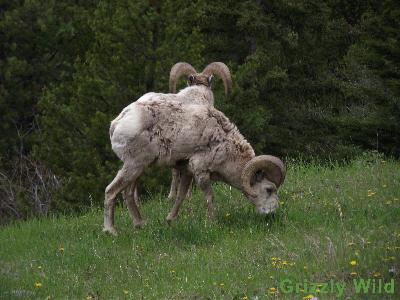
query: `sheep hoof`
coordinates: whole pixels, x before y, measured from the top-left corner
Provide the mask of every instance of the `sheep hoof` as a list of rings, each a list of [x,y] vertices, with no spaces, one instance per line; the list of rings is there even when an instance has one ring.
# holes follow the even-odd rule
[[[170,225],[172,221],[176,220],[176,216],[175,216],[172,214],[170,212],[166,218],[167,223]]]
[[[139,229],[143,227],[147,224],[147,221],[143,220],[139,220],[141,221],[135,221],[134,223],[134,227]]]
[[[211,219],[215,219],[215,213],[216,215],[215,210],[216,209],[211,208],[213,209],[209,209],[208,212],[208,218]]]
[[[103,230],[103,232],[108,233],[114,236],[117,236],[118,235],[116,229],[113,227],[104,227]]]

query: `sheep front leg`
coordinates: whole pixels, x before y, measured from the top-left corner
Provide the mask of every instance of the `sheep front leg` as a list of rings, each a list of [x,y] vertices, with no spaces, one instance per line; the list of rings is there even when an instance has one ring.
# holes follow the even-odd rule
[[[210,174],[208,173],[203,173],[196,176],[196,180],[199,186],[202,191],[207,202],[207,204],[208,214],[209,218],[213,218],[215,214],[215,208],[214,210],[213,200],[214,198],[212,189],[211,185]]]
[[[125,202],[128,208],[129,213],[132,220],[135,228],[139,228],[145,225],[146,221],[142,219],[140,212],[138,208],[138,200],[137,185],[135,184],[131,184],[126,188],[125,195]]]
[[[168,197],[168,199],[175,199],[177,195],[179,183],[180,181],[180,171],[174,168],[172,170],[172,180],[170,190]]]
[[[191,199],[192,197],[193,181],[193,179],[192,179],[189,185],[188,190],[186,196],[188,199]]]
[[[192,181],[192,176],[188,174],[184,173],[182,173],[180,177],[180,179],[178,189],[178,194],[174,205],[171,211],[166,218],[167,222],[171,222],[177,218],[178,212],[183,200],[185,197],[187,193],[188,189],[189,186]]]

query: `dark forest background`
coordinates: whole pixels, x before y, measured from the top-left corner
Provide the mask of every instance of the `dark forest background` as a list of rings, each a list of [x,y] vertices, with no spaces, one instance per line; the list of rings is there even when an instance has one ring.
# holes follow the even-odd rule
[[[192,1],[172,0],[100,1],[36,0],[26,1],[0,0],[0,224],[12,219],[56,212],[83,211],[86,207],[102,205],[105,186],[116,174],[120,163],[111,150],[108,134],[109,122],[127,105],[148,91],[168,92],[168,77],[171,66],[178,61],[187,61],[199,70],[212,61],[222,61],[229,66],[233,75],[233,95],[224,97],[222,83],[219,79],[214,86],[216,104],[239,128],[258,152],[284,157],[344,161],[370,149],[399,158],[400,148],[400,1],[291,0],[215,1],[204,0]],[[150,194],[169,184],[168,169],[144,177],[142,188]],[[183,79],[180,87],[186,86]]]

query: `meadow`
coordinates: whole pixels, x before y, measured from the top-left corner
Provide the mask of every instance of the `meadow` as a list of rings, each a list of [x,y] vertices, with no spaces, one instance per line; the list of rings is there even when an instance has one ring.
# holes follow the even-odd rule
[[[141,230],[133,229],[127,210],[121,201],[116,213],[116,224],[119,235],[115,237],[102,232],[102,209],[93,207],[87,214],[79,216],[56,216],[19,222],[0,228],[0,299],[312,299],[400,299],[400,162],[374,154],[366,154],[346,164],[330,163],[307,163],[296,160],[287,160],[288,171],[286,180],[280,191],[280,207],[274,216],[260,216],[239,192],[221,184],[215,184],[217,216],[213,221],[206,217],[206,205],[200,192],[195,190],[192,199],[185,201],[177,221],[168,226],[164,219],[172,205],[165,192],[142,200],[141,210],[149,223]],[[357,291],[353,280],[369,282],[368,294]]]

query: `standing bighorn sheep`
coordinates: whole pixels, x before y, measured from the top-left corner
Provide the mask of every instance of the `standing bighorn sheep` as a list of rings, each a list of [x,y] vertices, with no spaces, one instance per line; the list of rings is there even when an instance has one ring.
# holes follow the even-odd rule
[[[167,222],[176,219],[178,211],[193,176],[205,196],[208,206],[208,212],[211,217],[214,212],[211,182],[216,180],[224,182],[241,190],[250,201],[255,205],[259,212],[264,214],[272,212],[278,207],[277,190],[284,180],[285,176],[285,169],[282,161],[278,158],[266,155],[256,156],[251,146],[223,113],[208,105],[187,104],[181,99],[195,90],[209,91],[208,86],[196,85],[187,88],[177,94],[164,94],[150,93],[143,96],[138,100],[125,108],[117,118],[111,122],[110,133],[112,149],[123,162],[123,166],[114,179],[107,187],[105,193],[104,231],[116,234],[114,223],[114,216],[115,204],[117,194],[129,186],[132,192],[135,188],[137,180],[146,168],[154,164],[179,168],[181,175],[181,180],[177,197],[174,205],[167,217]],[[140,226],[144,223],[131,191],[126,198],[128,209],[133,220],[134,226]]]
[[[187,63],[183,62],[177,63],[171,68],[169,82],[169,89],[171,93],[176,93],[176,85],[178,80],[183,76],[187,76],[187,82],[188,86],[201,85],[205,86],[209,88],[206,93],[196,93],[189,97],[181,98],[187,103],[208,105],[213,106],[214,104],[214,99],[213,94],[211,91],[212,75],[218,75],[223,81],[226,95],[231,92],[232,86],[232,82],[229,69],[223,62],[214,62],[207,65],[201,73],[197,72],[194,67]],[[173,168],[172,173],[172,178],[170,190],[168,197],[170,199],[175,199],[179,188],[180,179],[181,175],[178,169]],[[191,189],[191,183],[188,189],[190,195]]]

